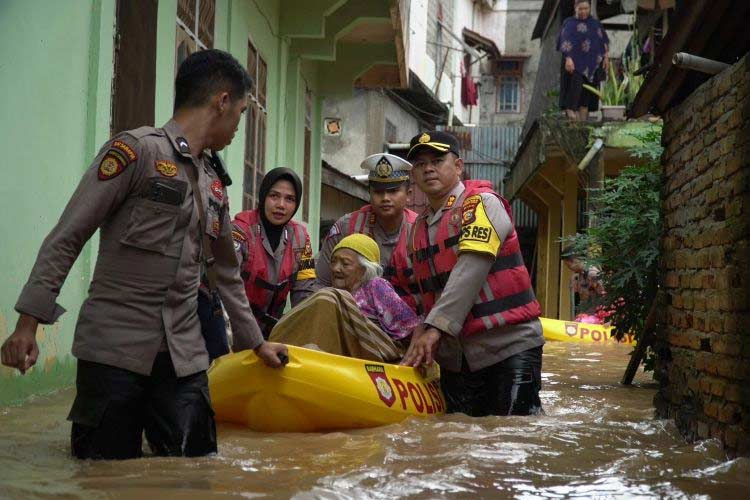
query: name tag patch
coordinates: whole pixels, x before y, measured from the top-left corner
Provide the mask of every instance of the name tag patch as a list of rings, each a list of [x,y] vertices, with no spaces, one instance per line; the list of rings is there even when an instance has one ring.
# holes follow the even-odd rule
[[[492,235],[492,230],[490,227],[475,225],[462,226],[462,233],[461,240],[470,240],[484,242],[489,242]]]

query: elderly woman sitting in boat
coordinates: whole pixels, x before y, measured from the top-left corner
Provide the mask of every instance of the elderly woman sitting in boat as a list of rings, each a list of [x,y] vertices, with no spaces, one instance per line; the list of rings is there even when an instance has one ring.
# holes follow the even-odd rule
[[[381,277],[380,253],[377,243],[367,235],[353,234],[342,239],[335,247],[331,259],[332,287],[319,290],[283,317],[273,330],[270,339],[288,344],[316,348],[326,352],[364,359],[387,362],[398,362],[402,357],[408,344],[408,339],[414,329],[421,324],[421,320],[398,295],[389,282]]]

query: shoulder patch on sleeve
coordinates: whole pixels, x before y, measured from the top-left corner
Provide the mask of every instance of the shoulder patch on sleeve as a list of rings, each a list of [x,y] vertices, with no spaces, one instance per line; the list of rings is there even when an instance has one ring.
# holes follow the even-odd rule
[[[304,247],[300,256],[302,260],[307,260],[312,258],[313,256],[313,252],[309,235],[307,235]]]
[[[126,165],[119,157],[108,152],[102,159],[99,165],[98,172],[98,178],[101,180],[106,180],[111,179],[119,175],[124,169]]]
[[[242,242],[246,241],[247,239],[246,235],[241,231],[235,227],[234,226],[231,232],[231,233],[233,240],[237,241]]]
[[[470,224],[476,220],[476,207],[480,204],[482,199],[480,195],[473,195],[464,200],[462,207],[462,225]]]
[[[135,152],[129,145],[124,142],[120,140],[115,140],[111,146],[110,151],[114,150],[123,154],[129,163],[133,162],[137,160],[137,156]]]
[[[120,175],[129,165],[137,160],[137,155],[132,147],[122,140],[114,140],[100,162],[97,173],[100,180],[107,180],[112,179]]]
[[[495,229],[486,212],[480,195],[470,197],[472,202],[467,205],[468,199],[464,202],[463,209],[461,232],[458,245],[458,252],[469,251],[493,255],[497,255],[501,245],[500,237]]]

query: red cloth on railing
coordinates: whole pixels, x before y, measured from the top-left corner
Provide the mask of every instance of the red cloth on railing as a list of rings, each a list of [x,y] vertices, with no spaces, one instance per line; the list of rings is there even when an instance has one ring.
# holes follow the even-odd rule
[[[478,103],[478,91],[476,83],[472,79],[470,72],[465,69],[462,60],[461,65],[461,73],[462,77],[461,82],[461,101],[464,106],[476,106]]]

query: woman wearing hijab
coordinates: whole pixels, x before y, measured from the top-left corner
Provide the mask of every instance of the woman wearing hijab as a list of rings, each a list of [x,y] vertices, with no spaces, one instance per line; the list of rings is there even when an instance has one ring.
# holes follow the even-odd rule
[[[331,280],[333,287],[320,289],[307,300],[284,317],[273,330],[271,337],[272,341],[319,349],[329,353],[369,360],[395,363],[400,361],[408,344],[409,337],[422,321],[397,293],[390,282],[382,278],[383,269],[380,263],[380,251],[377,243],[367,235],[356,233],[345,237],[334,248],[331,257]]]
[[[557,43],[557,48],[564,56],[564,70],[561,75],[560,96],[560,106],[571,120],[587,121],[589,112],[598,110],[598,96],[582,88],[584,83],[598,88],[602,73],[608,69],[608,56],[609,40],[606,32],[599,21],[590,16],[591,8],[590,0],[575,0],[575,15],[564,20]]]
[[[258,208],[238,213],[233,221],[232,235],[248,300],[266,339],[283,311],[287,298],[291,293],[291,302],[293,307],[315,290],[315,267],[309,234],[303,225],[291,220],[301,204],[302,184],[296,173],[290,169],[281,167],[269,171],[261,181]]]

